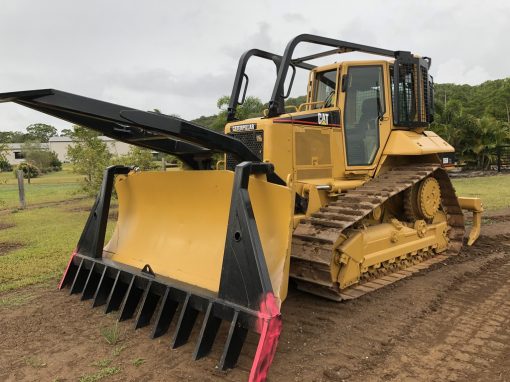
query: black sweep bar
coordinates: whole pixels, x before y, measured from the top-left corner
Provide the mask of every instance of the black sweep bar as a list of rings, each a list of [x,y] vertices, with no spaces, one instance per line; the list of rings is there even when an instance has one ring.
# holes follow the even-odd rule
[[[295,65],[304,61],[333,54],[351,52],[357,51],[381,56],[396,57],[397,52],[380,48],[352,43],[334,39],[308,34],[301,34],[292,39],[287,45],[279,68],[277,77],[269,105],[269,111],[268,116],[273,117],[285,113],[284,104],[283,85],[285,81],[289,67],[294,64]],[[311,43],[336,48],[332,50],[296,59],[291,59],[297,45],[303,42]]]
[[[202,162],[209,162],[213,152],[226,152],[232,154],[242,161],[259,161],[258,157],[240,141],[227,135],[172,116],[151,112],[146,112],[123,106],[52,89],[34,90],[0,94],[0,102],[13,102],[79,125],[98,131],[104,135],[117,140],[177,156],[193,168],[203,168]]]
[[[251,57],[257,57],[273,61],[276,67],[277,74],[282,60],[282,56],[258,49],[252,49],[245,52],[240,58],[231,95],[228,109],[227,120],[229,122],[236,120],[236,112],[237,106],[241,104],[244,100],[244,95],[242,101],[239,101],[239,96],[241,91],[241,87],[243,83],[243,78],[247,80],[247,76],[245,73],[246,66]],[[294,62],[293,60],[292,64],[297,67],[308,70],[312,70],[316,67],[310,64],[299,62]],[[247,82],[245,85],[245,89],[244,94],[246,93]],[[281,92],[283,93],[283,83]]]

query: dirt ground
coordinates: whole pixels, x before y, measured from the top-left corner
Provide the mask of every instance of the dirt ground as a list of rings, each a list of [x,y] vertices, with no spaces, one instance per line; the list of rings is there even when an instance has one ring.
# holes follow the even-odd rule
[[[510,209],[485,214],[482,236],[474,247],[464,249],[461,254],[418,274],[355,300],[344,303],[335,303],[302,293],[292,288],[283,307],[284,327],[277,353],[269,375],[271,381],[510,381]],[[158,340],[148,339],[150,328],[133,330],[133,320],[120,323],[120,342],[110,346],[101,333],[102,328],[114,326],[116,316],[102,314],[101,308],[91,309],[90,302],[80,302],[79,297],[57,290],[53,284],[22,289],[0,295],[0,381],[93,381],[104,375],[106,381],[213,381],[220,380],[235,381],[247,379],[251,355],[255,348],[255,340],[249,338],[241,357],[239,367],[226,373],[219,372],[215,367],[221,351],[222,340],[218,339],[210,356],[194,363],[191,359],[196,331],[187,345],[173,351],[169,347],[172,330]]]

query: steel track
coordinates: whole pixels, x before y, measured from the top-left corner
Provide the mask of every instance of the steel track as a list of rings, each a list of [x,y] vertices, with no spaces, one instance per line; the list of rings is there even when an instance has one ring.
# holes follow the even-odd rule
[[[294,231],[292,243],[290,276],[297,284],[298,288],[337,301],[356,298],[402,279],[443,260],[450,256],[458,254],[461,248],[464,235],[464,218],[453,187],[447,173],[435,163],[428,163],[396,167],[355,189],[339,195],[337,199],[298,225]],[[354,232],[352,228],[370,215],[375,208],[382,206],[385,202],[403,192],[428,176],[434,176],[440,183],[442,211],[447,215],[449,245],[447,250],[437,254],[432,248],[425,248],[420,256],[414,256],[412,262],[406,261],[392,263],[390,268],[383,264],[378,272],[378,277],[364,275],[359,283],[344,289],[339,289],[338,284],[331,281],[330,267],[334,255],[335,243],[342,237],[347,237]]]

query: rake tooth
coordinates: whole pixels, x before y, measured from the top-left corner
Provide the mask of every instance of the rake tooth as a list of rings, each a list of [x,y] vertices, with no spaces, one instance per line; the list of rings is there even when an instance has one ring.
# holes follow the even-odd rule
[[[111,269],[109,267],[105,266],[102,273],[96,292],[93,298],[93,302],[92,306],[93,308],[99,306],[104,305],[107,301],[110,292],[113,286],[114,280],[113,278],[109,277],[108,273]]]
[[[145,290],[142,300],[140,309],[139,309],[135,324],[135,329],[137,329],[149,325],[151,319],[153,315],[159,300],[160,296],[155,292],[156,286],[152,281],[149,281]]]
[[[121,279],[122,271],[118,270],[111,290],[107,301],[105,310],[105,314],[115,310],[118,310],[121,304],[128,287],[128,285]]]
[[[198,339],[196,347],[193,354],[193,359],[197,360],[205,356],[210,352],[212,347],[219,328],[221,323],[221,319],[214,316],[213,310],[214,306],[213,302],[209,302],[204,318]]]
[[[151,338],[155,338],[159,337],[163,335],[167,332],[171,322],[175,314],[178,307],[179,303],[178,301],[172,299],[172,289],[169,287],[167,287],[161,301],[158,311],[156,315],[155,322],[153,330],[151,334]]]
[[[208,355],[212,349],[223,320],[230,321],[228,334],[218,366],[223,371],[236,366],[246,338],[251,321],[246,321],[246,312],[224,305],[219,301],[170,286],[141,275],[137,275],[91,260],[80,258],[78,263],[71,262],[60,286],[71,284],[70,294],[82,293],[81,300],[93,299],[92,307],[106,305],[105,313],[120,309],[119,321],[131,319],[136,311],[135,329],[147,326],[154,320],[154,326],[150,336],[154,339],[165,334],[179,309],[179,317],[170,346],[174,349],[188,342],[200,312],[205,312],[196,344],[192,356],[193,360],[198,360]]]
[[[143,293],[143,289],[137,287],[136,283],[137,277],[133,276],[129,285],[128,289],[121,307],[118,322],[123,321],[131,318],[135,312]]]
[[[96,293],[102,273],[100,268],[103,267],[99,264],[94,262],[92,266],[84,287],[82,297],[81,295],[81,300],[87,300],[93,298]]]
[[[239,311],[236,311],[230,325],[229,331],[223,352],[220,360],[219,369],[224,370],[235,367],[247,335],[247,329],[243,328],[238,322],[239,318]]]
[[[87,270],[85,266],[85,260],[81,259],[79,266],[74,279],[72,285],[70,289],[70,294],[80,293],[82,291],[86,281],[88,275]]]
[[[171,348],[174,349],[186,343],[188,340],[198,315],[198,310],[192,307],[191,300],[191,295],[189,292],[186,296],[176,328],[176,331],[171,343]]]
[[[62,280],[59,286],[59,289],[62,289],[72,283],[77,273],[78,267],[78,265],[74,264],[74,260],[75,254],[73,254],[70,259],[66,270]]]

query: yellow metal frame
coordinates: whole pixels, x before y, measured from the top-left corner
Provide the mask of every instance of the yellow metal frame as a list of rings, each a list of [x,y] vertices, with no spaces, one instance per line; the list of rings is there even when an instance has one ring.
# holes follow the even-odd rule
[[[338,254],[332,263],[331,270],[332,282],[338,282],[341,289],[348,287],[359,282],[362,274],[372,267],[380,267],[383,263],[397,259],[411,258],[419,252],[434,249],[438,252],[444,251],[447,247],[447,224],[445,220],[430,224],[423,223],[424,230],[419,230],[420,225],[411,228],[395,219],[391,222],[378,224],[360,229],[346,240],[337,244],[336,250]]]
[[[472,227],[470,233],[468,237],[468,245],[472,246],[479,236],[481,231],[481,222],[483,210],[483,206],[480,198],[464,197],[458,197],[459,204],[462,209],[472,212],[473,220]]]

